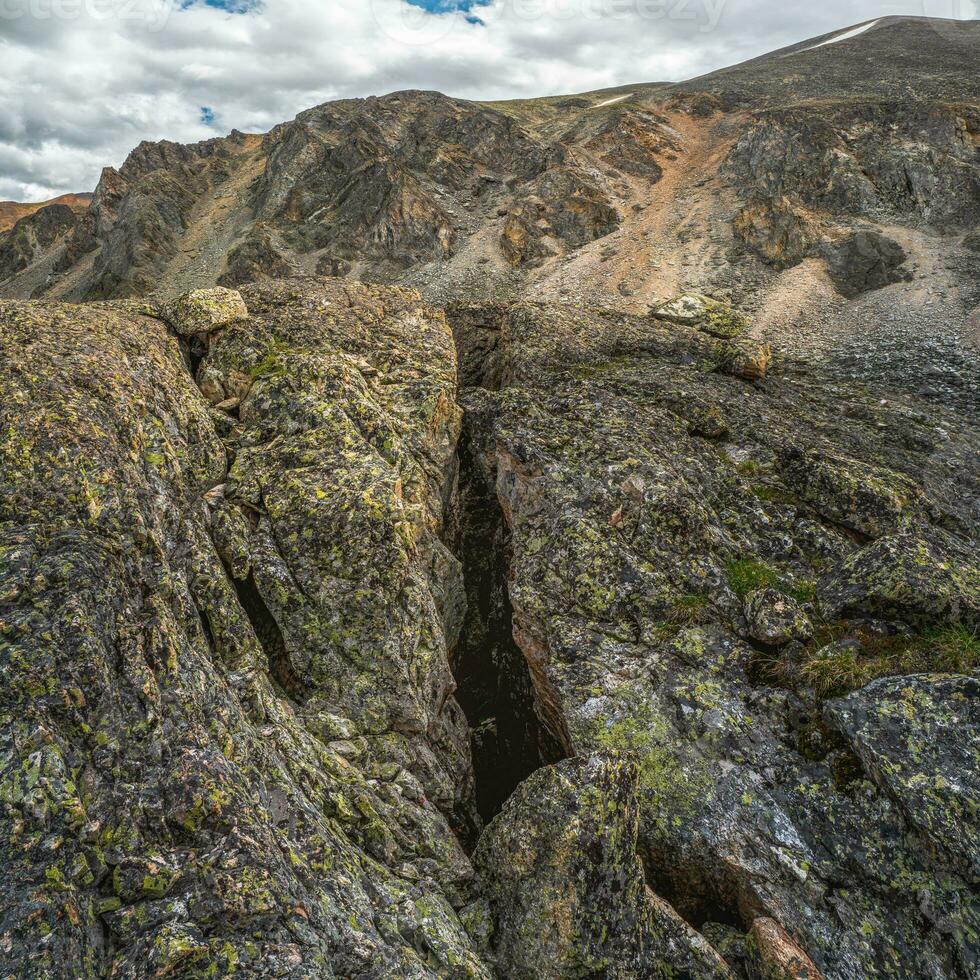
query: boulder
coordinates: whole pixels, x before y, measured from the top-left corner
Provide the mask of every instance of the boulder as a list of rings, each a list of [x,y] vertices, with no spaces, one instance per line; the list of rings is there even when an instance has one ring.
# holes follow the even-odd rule
[[[767,645],[782,646],[793,640],[807,640],[812,636],[813,630],[812,624],[805,613],[794,599],[772,588],[763,588],[750,593],[745,603],[745,617],[748,623],[749,635],[755,640]]]
[[[872,779],[897,803],[909,825],[920,832],[974,883],[980,881],[980,682],[976,677],[929,675],[881,678],[845,698],[828,703],[823,712],[827,725],[844,736]]]
[[[248,318],[248,310],[240,293],[235,290],[219,286],[205,289],[197,289],[182,295],[166,305],[163,312],[164,318],[179,336],[183,337],[204,336],[230,324]]]
[[[907,259],[904,249],[895,242],[877,231],[859,230],[847,235],[841,239],[826,243],[822,250],[828,265],[828,271],[837,289],[846,297],[851,298],[896,282],[911,279],[911,273],[900,268]]]
[[[743,338],[739,338],[724,344],[721,350],[721,368],[725,373],[747,381],[761,381],[765,379],[773,358],[771,346],[766,343],[762,343]]]
[[[636,850],[638,809],[636,765],[614,755],[593,755],[540,769],[524,782],[482,834],[473,860],[497,920],[492,939],[499,973],[513,980],[559,980],[600,976],[625,980],[629,978],[683,975],[695,978],[718,978],[731,976],[720,956],[664,902],[648,892]]]
[[[919,625],[963,624],[969,627],[980,626],[980,564],[968,545],[939,528],[919,528],[885,536],[852,554],[829,574],[820,595],[830,615],[861,614],[901,619]]]
[[[787,269],[798,264],[811,254],[819,241],[821,228],[820,224],[807,209],[795,204],[787,196],[777,196],[769,198],[755,198],[740,210],[733,219],[733,230],[736,237],[755,252],[768,264],[779,270]]]
[[[697,293],[688,293],[670,299],[652,308],[649,314],[654,318],[685,326],[696,328],[715,337],[730,339],[742,334],[748,326],[747,318],[728,304]]]

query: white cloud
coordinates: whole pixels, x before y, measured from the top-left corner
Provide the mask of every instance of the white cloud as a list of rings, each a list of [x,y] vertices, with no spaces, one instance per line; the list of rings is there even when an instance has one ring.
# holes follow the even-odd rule
[[[270,0],[242,15],[197,3],[182,10],[176,0],[0,0],[0,198],[29,199],[94,188],[103,165],[118,165],[140,139],[200,140],[232,128],[261,132],[319,102],[410,88],[436,89],[464,98],[485,99],[585,91],[605,86],[690,77],[807,38],[892,13],[922,14],[922,0],[894,3],[827,0],[819,5],[786,4],[783,0],[500,0],[472,9],[484,24],[468,24],[465,12],[429,15],[401,0]],[[215,127],[201,123],[201,106],[214,109]]]

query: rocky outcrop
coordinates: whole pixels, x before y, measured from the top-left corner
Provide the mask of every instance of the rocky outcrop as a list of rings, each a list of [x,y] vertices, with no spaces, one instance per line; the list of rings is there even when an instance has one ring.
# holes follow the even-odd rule
[[[848,298],[908,277],[900,267],[906,258],[904,250],[885,235],[867,226],[837,227],[858,218],[929,227],[940,233],[954,234],[980,220],[980,167],[976,151],[980,120],[974,107],[850,101],[839,105],[766,110],[739,138],[726,160],[725,170],[752,199],[734,216],[733,234],[776,269],[791,267],[809,256],[822,255],[839,290]]]
[[[458,567],[437,539],[459,417],[453,401],[455,362],[446,321],[411,294],[322,283],[254,288],[244,296],[250,317],[211,333],[202,372],[236,397],[213,409],[192,380],[178,341],[151,309],[117,304],[77,307],[4,305],[0,310],[3,359],[1,641],[3,666],[0,801],[3,825],[2,972],[31,977],[182,975],[490,976],[456,914],[468,902],[473,872],[446,819],[465,826],[472,796],[467,738],[447,662]]]
[[[559,254],[563,246],[576,248],[613,231],[619,224],[619,214],[603,190],[577,172],[552,169],[530,183],[525,196],[507,212],[500,240],[500,248],[507,261],[517,266]]]
[[[360,278],[391,281],[425,266],[446,262],[473,236],[494,226],[502,259],[519,267],[549,256],[578,248],[618,227],[621,217],[601,173],[581,165],[561,139],[531,132],[503,111],[430,92],[404,92],[384,97],[329,103],[307,111],[260,138],[236,134],[187,146],[167,142],[140,144],[119,170],[104,170],[88,216],[69,237],[54,270],[55,279],[85,263],[71,294],[82,299],[140,296],[171,289],[166,275],[176,269],[194,283],[231,285],[329,267],[355,268]],[[641,157],[656,150],[650,145],[632,167],[655,167]]]
[[[616,222],[616,213],[591,176],[576,168],[563,147],[539,141],[508,116],[489,108],[446,98],[437,93],[407,92],[384,98],[328,104],[301,114],[294,122],[274,130],[267,139],[268,164],[256,190],[257,207],[267,221],[280,227],[298,250],[327,249],[332,258],[366,263],[373,276],[393,275],[412,266],[450,257],[466,224],[459,216],[460,209],[484,212],[511,207],[501,242],[505,257],[516,265],[549,254],[564,243],[574,248],[607,232]]]
[[[163,169],[139,175],[131,181],[127,181],[125,191],[120,194],[111,224],[102,235],[97,234],[101,226],[96,226],[98,250],[93,271],[93,283],[86,294],[91,298],[139,295],[152,291],[168,263],[177,253],[177,242],[186,227],[188,217],[195,201],[195,182],[186,171],[173,173]],[[97,188],[96,198],[101,204],[101,194]]]
[[[793,267],[814,253],[821,237],[822,229],[820,222],[807,209],[793,203],[789,198],[780,195],[751,201],[737,212],[733,220],[733,234],[768,264],[779,270]]]
[[[963,551],[935,566],[911,539],[889,538],[890,521],[934,537],[935,500],[922,505],[921,473],[930,456],[909,456],[903,427],[864,433],[838,421],[840,400],[874,398],[809,375],[794,382],[788,370],[754,384],[713,371],[700,354],[703,333],[672,324],[669,341],[655,321],[601,320],[584,311],[525,306],[477,318],[472,307],[450,313],[460,343],[474,337],[501,390],[473,389],[464,397],[473,456],[499,501],[510,555],[505,572],[515,640],[529,666],[538,710],[569,753],[622,752],[638,765],[639,847],[649,884],[736,967],[781,976],[883,976],[883,962],[899,962],[907,973],[965,977],[976,967],[976,907],[966,896],[971,875],[925,845],[926,829],[894,808],[891,791],[864,772],[872,747],[846,747],[821,724],[821,697],[842,686],[860,687],[879,674],[930,668],[956,672],[976,669],[977,642],[955,624],[979,594]],[[906,591],[910,605],[841,605],[836,586],[855,562],[872,574],[877,560],[840,526],[845,520],[893,548],[916,573]],[[725,435],[703,438],[687,419],[708,403],[725,419]],[[804,459],[811,475],[822,472],[816,460],[852,459],[853,473],[836,462],[837,479],[791,481]],[[935,576],[935,600],[912,607],[913,582]],[[830,638],[852,644],[853,671],[821,646]],[[953,822],[969,808],[950,801],[945,812]],[[464,377],[473,377],[466,347],[460,353]],[[492,348],[480,335],[499,329]]]
[[[226,269],[218,279],[218,283],[223,286],[236,286],[265,279],[283,278],[296,274],[297,268],[287,257],[270,228],[262,224],[256,224],[249,232],[245,239],[230,250],[226,260]]]
[[[898,244],[877,232],[869,231],[857,231],[841,239],[824,246],[823,253],[827,260],[829,274],[840,292],[850,298],[871,290],[881,288],[892,283],[911,278],[911,273],[901,268],[907,257],[906,253]]]
[[[410,291],[335,279],[298,278],[187,294],[172,303],[2,304],[0,583],[0,807],[5,887],[0,902],[3,971],[33,977],[181,975],[409,977],[879,976],[894,962],[907,974],[959,978],[976,971],[975,812],[972,703],[980,588],[974,563],[975,425],[932,405],[891,414],[874,392],[778,364],[762,378],[731,369],[743,343],[679,319],[714,306],[682,296],[665,306],[674,319],[543,304],[457,304],[447,318]],[[924,433],[947,431],[942,468]]]
[[[962,623],[974,629],[980,624],[980,565],[962,541],[938,528],[915,528],[884,536],[856,552],[837,570],[834,580],[828,583],[827,602],[835,612],[847,610],[914,621],[949,624]]]
[[[600,976],[616,978],[688,976],[706,978],[730,977],[727,966],[698,934],[647,888],[636,849],[638,819],[637,772],[634,762],[620,757],[592,756],[541,769],[522,784],[482,836],[473,860],[484,880],[484,895],[495,917],[492,940],[498,974],[516,980]]]
[[[562,136],[562,141],[569,145],[577,144],[599,159],[616,173],[623,173],[642,178],[653,184],[663,176],[662,160],[665,156],[671,159],[682,149],[677,134],[671,128],[665,118],[659,114],[631,106],[625,107],[618,104],[610,113],[586,116]]]

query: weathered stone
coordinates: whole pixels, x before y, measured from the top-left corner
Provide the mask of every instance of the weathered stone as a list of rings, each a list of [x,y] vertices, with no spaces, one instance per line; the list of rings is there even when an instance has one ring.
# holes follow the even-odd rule
[[[0,484],[0,810],[2,866],[0,973],[38,978],[165,975],[490,977],[490,971],[455,913],[472,899],[472,869],[445,815],[466,826],[471,788],[465,728],[452,694],[440,609],[453,586],[433,581],[440,523],[459,415],[453,403],[455,360],[446,321],[408,293],[328,282],[254,288],[247,296],[253,315],[224,329],[208,355],[219,375],[230,362],[258,365],[241,406],[243,423],[223,445],[176,341],[161,322],[117,305],[0,304]],[[370,385],[370,362],[387,368],[387,385]]]
[[[792,939],[778,923],[768,917],[759,917],[754,920],[751,932],[757,954],[763,980],[823,980],[823,976],[806,954]]]
[[[839,240],[828,243],[823,247],[823,253],[828,263],[828,270],[838,290],[846,296],[853,297],[865,292],[883,287],[891,283],[911,278],[911,274],[900,268],[907,258],[905,251],[896,243],[878,232],[870,231],[856,231]]]
[[[883,678],[841,700],[828,703],[824,712],[829,726],[843,734],[873,780],[899,805],[906,820],[974,882],[980,880],[980,683],[975,677],[921,675],[906,677]]]
[[[214,287],[206,289],[198,289],[182,295],[166,305],[163,311],[164,318],[173,328],[177,334],[183,337],[203,336],[230,324],[248,318],[248,310],[239,291],[222,287]]]
[[[795,600],[770,587],[751,592],[746,601],[745,614],[749,629],[749,635],[754,639],[768,645],[781,646],[793,640],[807,640],[812,636],[813,628],[809,619]]]
[[[684,294],[655,306],[650,312],[654,318],[699,329],[713,336],[725,339],[731,339],[743,333],[748,325],[747,319],[730,305],[699,294]]]
[[[733,220],[733,231],[736,237],[757,253],[767,263],[780,270],[795,266],[812,253],[820,239],[821,225],[814,215],[784,196],[770,198],[757,198],[751,201],[736,214]]]
[[[466,312],[457,336],[467,377],[482,378],[467,337],[488,352],[495,390],[465,392],[468,459],[500,504],[510,631],[526,663],[544,733],[570,753],[621,752],[638,766],[639,850],[654,891],[687,921],[731,921],[736,937],[712,930],[740,962],[753,962],[743,938],[758,918],[772,920],[822,975],[853,978],[875,976],[886,961],[946,977],[968,975],[976,961],[971,935],[980,923],[964,873],[951,870],[893,805],[888,793],[862,783],[855,757],[818,731],[819,706],[803,669],[816,652],[795,639],[780,653],[754,651],[742,642],[745,599],[754,591],[774,591],[826,618],[834,616],[835,571],[860,554],[865,534],[887,535],[907,523],[932,527],[923,483],[955,509],[956,493],[936,476],[928,451],[911,456],[904,426],[857,428],[839,406],[871,413],[879,397],[813,371],[794,379],[791,365],[769,386],[744,385],[727,375],[716,341],[686,327],[583,311],[520,304]],[[729,424],[728,454],[688,431],[687,405],[718,406]],[[845,609],[827,629],[874,640],[866,611]],[[904,635],[943,621],[917,617],[895,607]],[[895,882],[928,881],[931,916],[923,920],[921,891]],[[961,456],[957,477],[974,487],[976,465]],[[959,422],[957,437],[974,446],[971,423]],[[855,638],[854,656],[871,658]],[[972,527],[962,505],[955,520]],[[882,656],[879,670],[899,661]],[[882,644],[897,634],[881,628]]]
[[[980,566],[967,543],[938,528],[921,528],[886,536],[849,556],[828,578],[825,602],[834,616],[845,612],[895,617],[921,624],[965,624],[975,629],[980,623]]]
[[[795,444],[780,450],[778,461],[781,476],[788,486],[826,518],[870,536],[877,537],[895,529],[902,517],[914,512],[923,499],[923,491],[904,475],[881,467],[869,466],[861,461],[826,452],[811,452]]]
[[[739,378],[750,381],[763,381],[772,362],[772,351],[769,344],[741,340],[728,345],[725,351],[722,366],[725,372]]]
[[[723,961],[667,905],[648,893],[636,849],[638,810],[636,766],[625,758],[597,755],[540,769],[523,783],[482,835],[473,858],[496,916],[493,942],[499,974],[517,980],[552,980],[599,975],[612,978],[671,976],[722,977],[730,975]]]

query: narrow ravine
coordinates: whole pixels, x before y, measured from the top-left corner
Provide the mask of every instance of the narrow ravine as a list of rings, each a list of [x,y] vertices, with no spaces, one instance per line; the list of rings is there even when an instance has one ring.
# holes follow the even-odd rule
[[[470,724],[478,810],[485,822],[493,817],[520,783],[539,767],[565,759],[567,752],[542,719],[528,665],[512,634],[512,612],[507,583],[510,537],[494,489],[482,467],[469,423],[465,420],[459,447],[459,490],[456,504],[454,549],[463,564],[467,601],[467,614],[459,642],[451,660],[458,687],[456,696]]]

